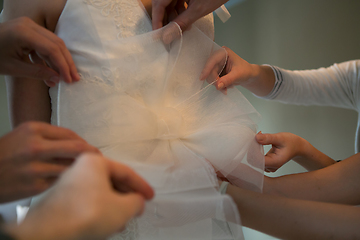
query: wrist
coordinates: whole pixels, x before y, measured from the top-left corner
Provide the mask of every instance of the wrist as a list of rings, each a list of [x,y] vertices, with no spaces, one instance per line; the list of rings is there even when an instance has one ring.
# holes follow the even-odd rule
[[[311,161],[311,159],[309,159],[309,156],[311,156],[313,152],[312,145],[302,137],[296,136],[297,138],[296,142],[297,150],[295,153],[294,157],[291,159],[293,160],[299,164],[302,165],[308,161]]]
[[[299,144],[301,150],[297,157],[293,158],[294,161],[301,165],[309,171],[311,171],[326,167],[335,163],[335,161],[317,149],[307,141],[306,140],[301,138],[301,144]]]
[[[262,97],[267,96],[272,90],[274,86],[275,82],[275,76],[273,70],[268,66],[262,65],[250,64],[252,71],[251,69],[251,74],[248,79],[249,80],[245,82],[241,85],[245,88],[249,90],[256,95]]]
[[[299,136],[295,136],[297,137],[296,144],[298,146],[298,150],[295,153],[295,158],[298,157],[307,157],[312,149],[311,150],[312,145],[306,140],[303,138]]]
[[[243,82],[242,83],[241,85],[246,88],[247,87],[255,85],[258,85],[259,82],[261,82],[261,76],[263,76],[264,75],[260,72],[263,71],[263,70],[260,65],[254,64],[250,64],[249,62],[249,73],[247,77],[247,80]]]

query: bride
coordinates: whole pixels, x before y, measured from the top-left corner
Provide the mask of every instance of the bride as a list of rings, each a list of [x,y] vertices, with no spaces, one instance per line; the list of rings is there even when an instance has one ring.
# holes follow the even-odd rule
[[[81,81],[72,84],[60,83],[49,89],[43,82],[26,81],[8,77],[7,82],[9,91],[13,126],[29,120],[44,121],[72,129],[91,144],[97,147],[107,156],[130,165],[150,183],[157,193],[155,199],[148,204],[142,217],[129,223],[127,229],[112,239],[242,239],[239,217],[231,197],[220,194],[216,176],[216,172],[251,190],[261,191],[263,178],[263,156],[261,147],[255,142],[256,125],[259,115],[237,89],[229,89],[225,95],[212,86],[226,62],[227,52],[212,42],[214,35],[212,14],[200,20],[189,30],[183,33],[176,24],[172,23],[157,31],[151,31],[150,10],[151,2],[132,0],[34,0],[5,0],[3,17],[7,20],[21,16],[27,16],[60,36],[70,51],[81,76]],[[207,81],[200,81],[200,74],[208,58],[213,55],[223,60],[214,68]]]

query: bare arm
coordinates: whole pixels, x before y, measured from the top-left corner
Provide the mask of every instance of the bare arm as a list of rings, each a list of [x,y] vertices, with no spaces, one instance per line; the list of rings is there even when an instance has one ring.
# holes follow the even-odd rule
[[[332,165],[325,168],[310,172],[287,175],[275,178],[265,178],[264,187],[264,193],[283,196],[290,198],[336,203],[356,205],[360,204],[360,154],[356,154],[340,162]]]
[[[6,76],[6,81],[8,97],[10,117],[12,126],[14,128],[18,126],[22,123],[30,121],[37,121],[46,122],[50,123],[51,111],[50,98],[48,92],[48,88],[43,81],[35,81],[22,78]]]
[[[150,200],[154,194],[150,186],[132,170],[124,165],[117,163],[94,154],[85,154],[78,158],[72,167],[66,172],[63,175],[56,184],[40,202],[32,207],[24,221],[19,225],[14,224],[5,226],[4,230],[11,234],[18,239],[36,240],[49,239],[55,240],[88,239],[105,239],[120,230],[131,219],[141,214],[144,208],[144,204],[145,200]]]
[[[242,223],[246,226],[283,239],[356,239],[360,238],[360,230],[359,226],[360,218],[360,208],[345,205],[292,199],[283,197],[257,193],[235,187],[236,186],[229,186],[227,192],[234,200],[238,207],[241,217]],[[336,190],[332,194],[337,195]]]
[[[48,92],[48,88],[43,81],[31,79],[24,77],[11,77],[6,77],[10,114],[12,126],[15,127],[24,122],[29,121],[35,121],[50,122],[51,110],[50,100]],[[46,17],[44,9],[53,9],[49,12],[55,17],[54,10],[60,8],[61,2],[65,2],[63,0],[55,1],[51,1],[37,0],[33,1],[19,0],[4,0],[4,10],[2,14],[2,20],[6,21],[25,16],[31,19],[41,26],[54,29],[56,25],[52,19]],[[21,52],[19,54],[22,59],[27,62],[30,62],[28,55]]]
[[[274,172],[286,163],[291,160],[293,160],[305,168],[309,171],[317,170],[331,165],[336,163],[333,159],[328,156],[317,149],[307,141],[299,136],[291,133],[285,132],[273,134],[264,134],[260,133],[256,135],[256,139],[260,144],[265,145],[272,145],[272,147],[265,156],[265,170],[269,172]]]
[[[307,141],[305,140],[306,142],[304,146],[303,145],[304,149],[303,154],[297,156],[292,159],[309,171],[312,171],[320,169],[331,165],[336,163],[336,161],[331,158],[317,149]]]

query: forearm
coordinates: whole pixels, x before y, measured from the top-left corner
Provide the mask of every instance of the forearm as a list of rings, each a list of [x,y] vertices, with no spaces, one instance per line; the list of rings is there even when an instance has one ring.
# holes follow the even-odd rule
[[[291,160],[293,160],[299,164],[309,171],[317,170],[331,165],[337,162],[331,158],[317,149],[307,141],[299,136],[299,141],[300,151],[298,155]]]
[[[360,220],[360,209],[350,206],[301,200],[290,199],[282,197],[256,193],[238,188],[230,185],[227,192],[234,200],[240,212],[242,223],[246,226],[283,239],[356,239],[360,237],[360,229],[357,227]]]
[[[43,81],[39,80],[20,78],[8,77],[7,75],[6,80],[10,116],[13,129],[24,122],[31,121],[35,121],[50,122],[51,113],[51,109],[50,98],[48,92],[48,88]]]
[[[49,99],[48,88],[43,81],[35,79],[20,77],[10,77],[6,76],[6,81],[10,115],[12,127],[14,128],[24,122],[29,121],[35,121],[50,122],[51,110],[50,97]],[[2,14],[2,21],[7,21],[21,17],[28,17],[41,26],[52,24],[44,18],[45,14],[43,10],[52,11],[54,6],[49,6],[45,3],[51,4],[50,3],[54,4],[66,1],[54,1],[36,0],[32,1],[20,0],[5,0]],[[26,53],[19,53],[23,61],[25,62],[32,63]]]
[[[360,154],[356,154],[338,163],[325,168],[310,172],[296,174],[292,174],[274,178],[265,177],[263,189],[264,193],[292,198],[307,200],[327,202],[345,204],[356,205],[360,204]]]
[[[251,64],[251,66],[253,69],[253,77],[252,77],[248,80],[242,83],[241,82],[241,86],[247,89],[256,95],[261,97],[264,96],[268,95],[272,90],[274,86],[275,82],[275,76],[273,71],[270,66],[265,66],[261,65]]]

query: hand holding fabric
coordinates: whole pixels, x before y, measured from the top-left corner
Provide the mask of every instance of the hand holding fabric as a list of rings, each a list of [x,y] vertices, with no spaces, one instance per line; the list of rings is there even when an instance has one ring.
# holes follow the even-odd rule
[[[259,133],[256,135],[256,139],[259,144],[266,145],[271,144],[272,148],[269,150],[265,156],[265,171],[270,172],[274,172],[290,160],[294,160],[305,168],[310,171],[322,168],[335,163],[335,161],[312,146],[309,142],[302,138],[292,133],[282,132],[283,133],[269,134],[265,134]]]
[[[98,149],[88,144],[75,133],[67,129],[53,126],[44,123],[30,122],[20,126],[0,139],[0,202],[6,202],[32,196],[46,190],[69,165],[73,162],[75,158],[83,152],[99,152]]]
[[[270,172],[274,172],[286,163],[298,155],[302,154],[303,144],[306,140],[296,135],[289,133],[266,134],[262,134],[261,132],[256,135],[256,139],[259,144],[266,145],[271,144],[272,148],[269,150],[265,156],[265,171]]]
[[[195,21],[204,16],[212,12],[228,1],[228,0],[172,0],[152,0],[152,22],[154,30],[158,29],[162,27],[166,16],[172,21],[176,22],[180,26],[183,31],[192,25]]]
[[[240,57],[234,52],[230,49],[226,47],[222,47],[227,51],[228,59],[225,67],[220,77],[215,84],[216,88],[220,90],[226,91],[226,89],[235,85],[240,85],[245,88],[246,88],[255,94],[259,96],[264,96],[271,92],[275,82],[275,78],[274,74],[272,70],[269,66],[260,66],[255,64],[251,64],[246,61]],[[213,55],[207,62],[204,68],[200,77],[200,80],[205,80],[211,73],[211,69],[221,60],[217,55]]]
[[[107,159],[99,155],[91,154],[84,154],[77,159],[73,167],[69,169],[43,199],[34,206],[29,212],[23,223],[19,226],[14,226],[8,227],[8,230],[16,235],[17,239],[35,239],[39,240],[46,239],[56,239],[60,240],[79,239],[104,239],[117,232],[123,229],[128,220],[142,213],[145,203],[144,201],[152,198],[154,194],[152,190],[148,184],[132,170],[126,166]]]
[[[62,79],[68,83],[79,80],[80,78],[70,53],[61,39],[48,30],[38,25],[27,17],[23,17],[0,24],[0,73],[2,74],[40,79],[45,81],[48,86],[52,87]],[[32,63],[24,60],[29,54],[34,63]],[[45,62],[48,66],[44,66]]]

